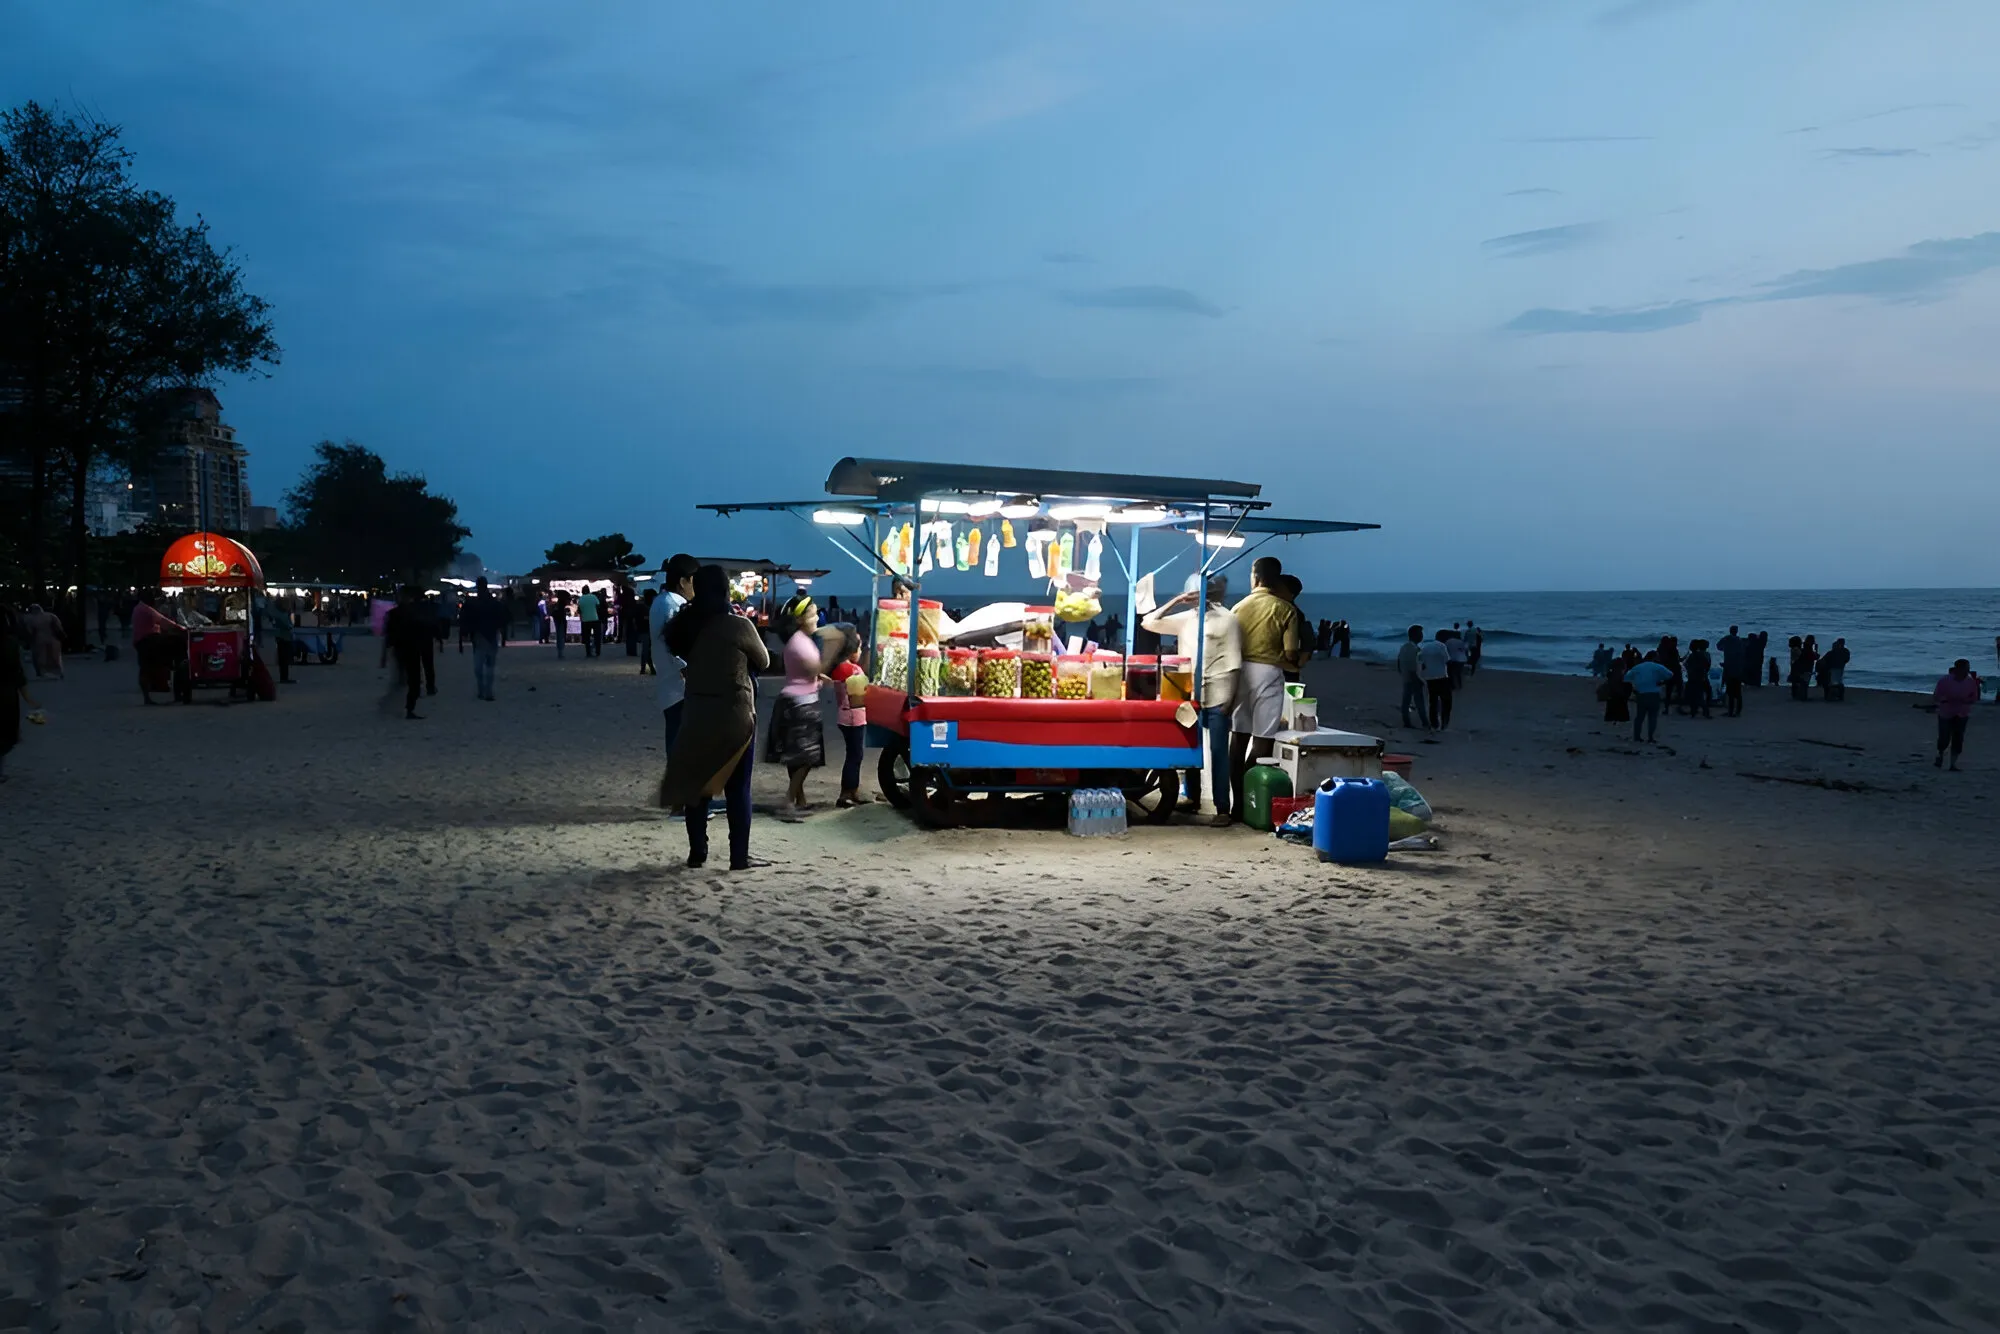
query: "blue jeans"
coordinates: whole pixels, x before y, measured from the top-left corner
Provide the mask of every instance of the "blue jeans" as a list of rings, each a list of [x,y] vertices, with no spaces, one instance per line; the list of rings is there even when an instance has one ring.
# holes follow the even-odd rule
[[[1217,813],[1227,815],[1232,810],[1229,747],[1231,709],[1224,707],[1204,707],[1201,712],[1201,724],[1206,736],[1209,773],[1213,776],[1213,799]],[[1190,771],[1192,784],[1190,795],[1198,800],[1200,795],[1199,771]]]
[[[723,794],[726,806],[731,864],[740,865],[748,859],[751,818],[751,780],[753,743],[745,751],[725,783]],[[684,809],[691,855],[705,857],[709,849],[708,833],[709,803],[697,798]]]
[[[497,640],[474,636],[472,643],[477,698],[488,701],[494,697],[494,680],[499,648]]]
[[[1655,739],[1664,695],[1656,693],[1637,693],[1632,697],[1633,713],[1633,741],[1643,740],[1650,741]],[[1640,735],[1643,726],[1646,735]]]

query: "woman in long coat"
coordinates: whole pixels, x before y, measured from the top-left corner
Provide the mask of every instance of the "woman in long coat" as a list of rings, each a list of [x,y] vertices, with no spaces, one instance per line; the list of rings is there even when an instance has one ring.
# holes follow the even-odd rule
[[[720,792],[726,801],[732,871],[769,864],[750,857],[751,775],[756,728],[755,674],[769,668],[770,656],[755,625],[731,610],[726,576],[720,566],[705,565],[694,574],[693,598],[668,624],[664,633],[668,649],[687,664],[683,672],[686,688],[680,730],[669,756],[659,795],[663,808],[684,808],[690,847],[688,866],[702,867],[708,855],[708,799]]]

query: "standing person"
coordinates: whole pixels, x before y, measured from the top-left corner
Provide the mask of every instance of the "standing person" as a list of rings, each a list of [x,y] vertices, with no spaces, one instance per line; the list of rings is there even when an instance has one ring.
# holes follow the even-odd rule
[[[1591,675],[1595,678],[1608,676],[1615,656],[1604,642],[1600,641],[1590,660],[1589,667]]]
[[[1755,688],[1761,688],[1762,667],[1768,655],[1769,631],[1760,631],[1751,636],[1752,643],[1747,664],[1746,683]],[[1774,685],[1778,684],[1778,678],[1774,673],[1770,678],[1770,684]]]
[[[1622,723],[1632,721],[1629,706],[1632,688],[1626,679],[1626,668],[1622,661],[1612,661],[1608,666],[1606,679],[1598,688],[1598,698],[1605,703],[1604,721]]]
[[[1683,681],[1681,654],[1676,636],[1666,635],[1661,637],[1656,647],[1657,660],[1674,674],[1662,691],[1663,705],[1674,705],[1680,697]]]
[[[404,690],[404,715],[407,720],[420,720],[415,708],[423,688],[425,660],[435,643],[435,619],[427,610],[414,587],[405,585],[401,591],[398,602],[385,616],[379,666],[386,667],[393,653]],[[394,683],[383,698],[385,707],[394,698]]]
[[[156,609],[153,604],[153,594],[144,594],[134,604],[132,619],[132,644],[144,703],[152,706],[151,690],[158,689],[172,691],[173,662],[185,647],[185,632],[181,626]]]
[[[1351,657],[1352,635],[1351,623],[1343,619],[1339,624],[1337,629],[1338,639],[1338,656],[1344,659]]]
[[[1808,635],[1803,641],[1795,635],[1789,643],[1793,651],[1789,682],[1793,699],[1799,701],[1809,701],[1811,685],[1819,656],[1814,638]]]
[[[1969,660],[1962,658],[1955,661],[1948,673],[1938,679],[1933,694],[1937,709],[1937,753],[1933,767],[1943,767],[1947,750],[1951,756],[1950,770],[1957,771],[1972,710],[1980,695],[1980,679],[1971,673]]]
[[[551,608],[549,596],[544,594],[537,598],[535,606],[537,631],[537,643],[548,644],[551,640]]]
[[[1302,618],[1294,605],[1279,592],[1285,576],[1277,557],[1258,557],[1252,567],[1252,592],[1231,610],[1240,627],[1242,662],[1232,709],[1230,748],[1231,819],[1241,821],[1244,813],[1243,784],[1251,763],[1271,753],[1282,724],[1286,663],[1296,663],[1302,650]]]
[[[1674,672],[1660,661],[1656,649],[1626,674],[1626,681],[1632,689],[1633,713],[1633,742],[1656,743],[1658,723],[1660,719],[1666,686],[1673,678]]]
[[[785,765],[789,779],[787,804],[778,811],[779,819],[796,820],[811,811],[803,788],[810,770],[824,766],[824,740],[819,693],[826,680],[817,634],[819,609],[809,596],[801,594],[788,601],[780,611],[779,624],[784,643],[783,658],[785,681],[771,715],[767,759]]]
[[[1410,625],[1407,640],[1399,649],[1396,665],[1401,688],[1399,707],[1401,726],[1406,729],[1411,728],[1410,711],[1414,705],[1421,726],[1427,731],[1432,730],[1426,699],[1426,686],[1423,670],[1423,629],[1421,625]]]
[[[438,600],[433,596],[428,596],[416,605],[428,632],[421,646],[421,660],[425,695],[436,696],[436,652],[447,640],[447,621]]]
[[[291,614],[279,603],[265,597],[260,599],[264,622],[273,639],[279,668],[278,684],[290,684],[290,670],[295,654],[295,637]]]
[[[1193,657],[1198,620],[1202,623],[1200,713],[1215,808],[1212,825],[1229,824],[1233,808],[1230,760],[1230,724],[1243,663],[1243,633],[1236,615],[1226,604],[1229,586],[1225,576],[1215,575],[1207,582],[1205,616],[1194,605],[1197,595],[1192,589],[1169,601],[1141,624],[1158,634],[1174,636],[1178,653]],[[1198,812],[1202,793],[1202,769],[1194,768],[1183,773],[1186,800]]]
[[[1851,652],[1846,646],[1844,638],[1836,638],[1826,654],[1821,657],[1819,664],[1819,674],[1823,697],[1827,701],[1844,702],[1844,671],[1851,659]]]
[[[34,674],[37,678],[48,676],[64,679],[63,658],[64,641],[60,620],[52,613],[43,610],[39,604],[31,604],[17,621],[20,632],[26,640]]]
[[[1779,663],[1776,657],[1772,655],[1768,662],[1768,684],[1774,687],[1780,684],[1781,679]]]
[[[16,636],[16,619],[10,607],[0,603],[0,690],[5,696],[4,703],[0,703],[0,782],[5,782],[4,760],[20,741],[23,706],[32,711],[39,707],[28,692],[28,677],[22,661],[28,649]]]
[[[854,627],[843,627],[841,631],[841,645],[838,653],[839,661],[830,674],[835,693],[837,726],[842,738],[844,751],[840,794],[835,804],[843,809],[868,803],[859,790],[864,753],[867,717],[866,698],[868,680],[859,663],[862,647],[861,635]]]
[[[568,594],[554,591],[549,598],[549,602],[554,640],[559,660],[565,657],[565,650],[567,638],[568,602]]]
[[[505,608],[492,594],[487,579],[482,576],[477,579],[475,596],[461,607],[460,618],[463,633],[470,637],[474,659],[476,695],[480,701],[495,701],[494,688],[498,654],[505,642],[507,633]]]
[[[687,664],[667,647],[665,636],[668,626],[693,597],[695,575],[701,566],[690,554],[676,553],[661,565],[663,590],[648,611],[648,639],[657,645],[666,670],[656,672],[656,700],[663,714],[664,732],[664,755],[672,753],[680,727],[685,690],[684,670]]]
[[[686,663],[684,717],[670,750],[660,793],[662,807],[684,809],[690,848],[687,865],[700,868],[708,858],[708,798],[721,792],[727,808],[731,870],[769,865],[750,855],[751,780],[756,724],[754,675],[769,666],[770,658],[755,624],[732,613],[726,574],[718,565],[704,565],[693,575],[691,600],[668,623],[663,641],[669,653]],[[672,673],[661,673],[663,683]]]
[[[631,633],[637,636],[640,647],[639,673],[657,675],[653,647],[655,637],[652,631],[652,610],[659,597],[659,590],[648,588],[633,611],[631,623]]]
[[[1434,637],[1419,644],[1419,667],[1427,693],[1429,731],[1445,731],[1451,721],[1454,690],[1452,676],[1449,631],[1440,628]]]
[[[1682,696],[1683,711],[1692,719],[1698,709],[1702,718],[1712,718],[1713,691],[1710,677],[1712,662],[1707,640],[1698,638],[1691,641],[1689,652],[1684,659],[1685,683]]]
[[[1467,635],[1468,643],[1467,670],[1468,674],[1476,674],[1483,654],[1483,630],[1468,620],[1467,625]]]
[[[1447,654],[1448,679],[1454,693],[1463,688],[1466,670],[1469,663],[1469,643],[1455,625],[1454,632],[1443,641]]]
[[[1302,665],[1311,655],[1310,626],[1297,607],[1297,601],[1303,590],[1302,581],[1290,574],[1279,574],[1271,590],[1291,608],[1297,645],[1289,650],[1281,664],[1284,682],[1296,683],[1302,680]]]
[[[586,657],[601,657],[603,639],[602,630],[603,603],[599,595],[587,585],[577,598],[577,611],[580,627],[579,637]]]
[[[1748,646],[1739,633],[1739,627],[1732,625],[1716,646],[1720,655],[1726,706],[1725,717],[1739,717],[1742,712],[1744,684]]]

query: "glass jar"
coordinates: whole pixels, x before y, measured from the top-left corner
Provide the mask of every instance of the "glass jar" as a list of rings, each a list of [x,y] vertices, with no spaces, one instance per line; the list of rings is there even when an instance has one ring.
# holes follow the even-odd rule
[[[1124,660],[1121,654],[1113,652],[1099,652],[1092,657],[1089,670],[1089,698],[1096,700],[1119,700],[1124,698]]]
[[[1126,660],[1125,681],[1125,698],[1129,700],[1157,700],[1160,696],[1161,667],[1159,657],[1151,655],[1134,655]]]
[[[897,690],[907,690],[909,661],[908,650],[908,639],[906,635],[887,636],[879,642],[876,658],[875,682]]]
[[[1180,655],[1167,655],[1160,658],[1160,676],[1159,697],[1164,700],[1179,701],[1193,700],[1193,661],[1191,657]]]
[[[1026,699],[1053,699],[1056,693],[1054,655],[1047,652],[1023,652],[1020,656],[1020,697]]]
[[[875,634],[878,645],[891,637],[908,636],[908,601],[903,599],[878,598],[875,628]]]
[[[982,651],[979,655],[978,672],[978,694],[985,698],[1016,698],[1021,692],[1021,677],[1022,655],[1010,650],[994,648]]]
[[[934,647],[920,646],[918,650],[917,676],[918,680],[918,694],[922,697],[936,697],[944,694],[944,663],[941,651]]]
[[[1090,697],[1091,660],[1083,655],[1065,655],[1056,657],[1055,693],[1057,698],[1068,700],[1083,700]]]
[[[1022,647],[1024,652],[1053,653],[1055,644],[1054,633],[1054,608],[1050,606],[1029,606],[1024,609]]]
[[[979,693],[979,655],[977,650],[970,648],[952,648],[945,651],[945,670],[943,693],[950,697],[970,697]]]

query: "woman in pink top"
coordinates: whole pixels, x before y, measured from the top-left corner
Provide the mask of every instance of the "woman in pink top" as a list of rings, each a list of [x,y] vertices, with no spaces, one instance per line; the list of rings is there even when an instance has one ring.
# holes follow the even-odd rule
[[[798,820],[808,809],[803,785],[810,770],[824,765],[824,742],[818,695],[823,681],[821,655],[817,639],[818,609],[809,596],[801,595],[786,604],[780,614],[780,625],[789,628],[784,649],[785,683],[772,712],[767,759],[786,766],[790,780],[787,806],[778,810],[779,819]]]
[[[1956,771],[1973,705],[1977,703],[1980,692],[1980,680],[1971,673],[1969,660],[1961,658],[1955,662],[1949,672],[1939,679],[1934,690],[1938,726],[1937,751],[1934,767],[1943,767],[1947,748],[1950,752],[1950,769]]]

